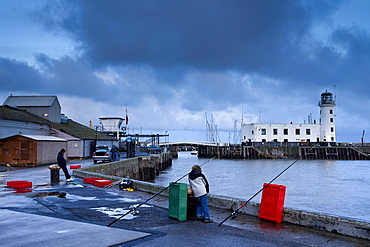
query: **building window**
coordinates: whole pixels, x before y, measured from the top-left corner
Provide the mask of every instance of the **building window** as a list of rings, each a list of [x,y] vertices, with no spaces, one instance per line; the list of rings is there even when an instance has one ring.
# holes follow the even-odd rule
[[[300,129],[295,129],[295,133],[296,135],[300,135]]]
[[[278,142],[278,140],[277,139],[273,139],[273,142]]]
[[[334,137],[331,137],[331,141],[334,141]]]
[[[331,132],[334,132],[334,127],[331,127]]]
[[[252,136],[254,134],[254,130],[252,130],[251,132]]]
[[[330,122],[334,122],[333,118],[330,118]]]
[[[278,129],[273,129],[273,135],[278,135]]]
[[[261,129],[261,135],[266,135],[266,129]]]
[[[262,142],[266,142],[266,139],[262,139]]]
[[[288,139],[284,139],[284,142],[288,142]]]
[[[330,113],[331,114],[333,114],[333,110],[331,108]]]
[[[311,133],[310,129],[306,129],[306,135],[310,135]]]
[[[283,133],[285,134],[283,135],[288,135],[288,129],[284,129]]]

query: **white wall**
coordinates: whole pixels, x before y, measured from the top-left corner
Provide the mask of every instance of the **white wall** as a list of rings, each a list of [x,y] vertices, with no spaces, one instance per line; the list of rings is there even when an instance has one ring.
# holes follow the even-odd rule
[[[289,142],[296,142],[307,141],[308,139],[312,142],[316,142],[320,135],[320,124],[260,124],[246,124],[242,125],[241,131],[242,137],[242,142],[249,142],[249,138],[253,142],[261,142],[264,140],[267,142],[274,142],[275,140],[278,142],[284,142],[285,139]],[[284,134],[284,130],[287,130],[287,134]],[[274,129],[277,131],[274,134]],[[309,135],[307,131],[307,130],[309,130]],[[299,133],[296,132],[298,129]]]
[[[37,163],[39,164],[52,163],[57,163],[57,155],[63,147],[66,151],[67,149],[67,141],[38,141],[37,144]],[[68,153],[64,156],[67,160]]]

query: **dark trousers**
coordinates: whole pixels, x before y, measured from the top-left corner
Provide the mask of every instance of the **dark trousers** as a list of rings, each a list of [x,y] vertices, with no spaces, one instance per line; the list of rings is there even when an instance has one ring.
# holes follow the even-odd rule
[[[71,177],[66,166],[62,165],[63,166],[60,166],[63,171],[65,175],[66,179],[70,179]]]

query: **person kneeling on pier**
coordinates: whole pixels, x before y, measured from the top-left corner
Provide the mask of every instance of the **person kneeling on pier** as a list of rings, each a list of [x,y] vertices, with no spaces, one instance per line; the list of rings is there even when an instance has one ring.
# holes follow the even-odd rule
[[[202,219],[206,223],[211,223],[212,221],[210,217],[208,206],[208,198],[207,196],[209,192],[209,185],[207,180],[202,171],[201,167],[198,165],[194,165],[191,172],[190,172],[188,176],[189,178],[189,183],[195,197],[197,201],[197,217],[198,219]]]

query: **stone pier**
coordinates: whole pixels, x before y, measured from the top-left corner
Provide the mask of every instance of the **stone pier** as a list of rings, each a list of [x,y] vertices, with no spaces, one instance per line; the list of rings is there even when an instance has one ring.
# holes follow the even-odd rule
[[[154,180],[157,174],[161,171],[166,169],[172,165],[172,156],[168,153],[162,154],[153,154],[149,156],[136,157],[122,160],[114,162],[107,163],[91,166],[87,168],[75,170],[73,174],[78,177],[88,177],[83,175],[86,173],[93,174],[97,174],[98,177],[103,177],[100,175],[103,175],[105,179],[110,179],[112,177],[118,177],[123,178],[129,176],[131,179],[145,181],[150,181]]]

